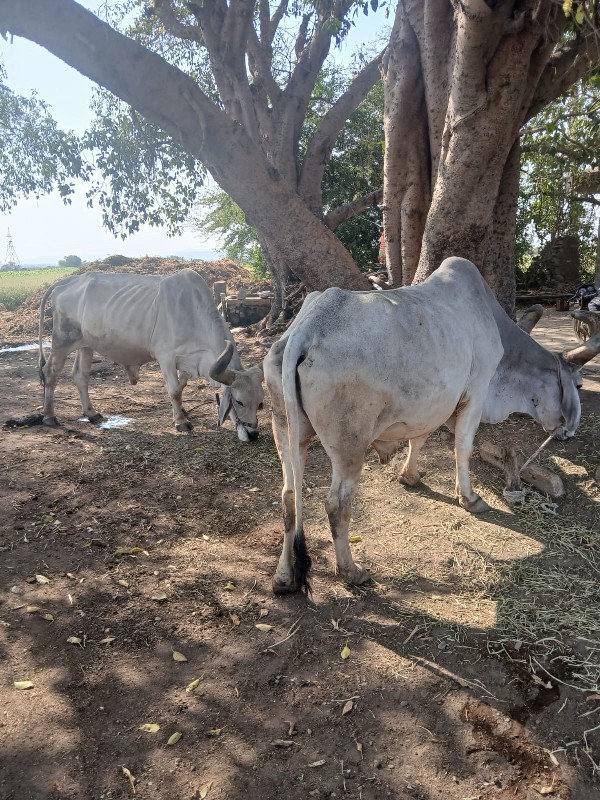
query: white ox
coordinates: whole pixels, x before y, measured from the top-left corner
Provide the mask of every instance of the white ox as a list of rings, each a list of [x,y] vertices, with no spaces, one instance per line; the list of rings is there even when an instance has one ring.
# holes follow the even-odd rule
[[[401,440],[409,440],[409,452],[399,478],[408,485],[418,484],[417,457],[429,433],[446,423],[455,432],[456,490],[460,505],[476,514],[489,508],[472,489],[468,468],[474,439],[480,421],[498,423],[515,411],[531,415],[559,440],[573,436],[580,421],[580,403],[577,390],[579,366],[600,351],[600,339],[572,352],[574,366],[536,343],[527,333],[540,316],[535,308],[528,314],[521,329],[504,313],[474,264],[461,258],[449,258],[421,285],[380,292],[351,292],[335,289],[309,294],[298,317],[283,338],[272,347],[264,362],[266,381],[272,397],[274,435],[282,465],[284,482],[282,497],[285,530],[283,549],[273,581],[274,592],[308,590],[307,576],[310,565],[302,525],[302,478],[309,441],[317,434],[332,464],[332,480],[326,506],[335,548],[338,573],[350,583],[361,584],[369,575],[353,561],[348,541],[351,506],[368,446],[373,445],[383,462],[391,457]]]
[[[178,431],[191,431],[192,427],[182,406],[182,393],[189,379],[202,376],[224,386],[219,411],[219,424],[230,416],[242,442],[258,438],[257,409],[263,404],[262,369],[257,366],[244,371],[229,329],[215,307],[209,287],[198,273],[189,268],[167,276],[90,272],[67,278],[49,289],[41,300],[39,330],[40,378],[44,387],[44,425],[55,425],[54,392],[67,356],[77,350],[73,368],[73,377],[79,392],[83,414],[93,423],[103,418],[91,405],[88,389],[93,352],[125,366],[131,384],[137,383],[141,364],[158,361],[172,403],[174,423]],[[42,342],[45,307],[50,295],[53,308],[52,350],[46,362]]]

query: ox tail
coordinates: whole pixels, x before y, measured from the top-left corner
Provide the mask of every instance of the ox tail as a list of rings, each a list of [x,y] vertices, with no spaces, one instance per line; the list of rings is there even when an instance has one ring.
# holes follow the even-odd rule
[[[307,549],[303,527],[302,487],[303,479],[303,470],[300,455],[300,429],[299,412],[301,404],[299,381],[297,370],[298,365],[305,359],[304,346],[293,341],[285,347],[282,369],[282,385],[288,425],[288,449],[292,467],[295,510],[295,526],[293,547],[294,551],[294,574],[296,586],[306,594],[311,594],[311,587],[308,577],[312,562]]]
[[[43,369],[46,363],[43,348],[43,338],[45,314],[45,307],[49,297],[56,286],[54,285],[48,288],[42,297],[40,304],[39,327],[39,337],[38,341],[39,349],[38,372],[41,386],[45,386],[45,377]]]

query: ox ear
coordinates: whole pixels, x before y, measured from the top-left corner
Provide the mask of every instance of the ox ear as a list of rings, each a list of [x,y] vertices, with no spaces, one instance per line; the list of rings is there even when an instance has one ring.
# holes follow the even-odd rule
[[[231,341],[227,341],[226,347],[224,351],[209,369],[209,374],[210,378],[219,383],[230,386],[235,381],[235,372],[227,368],[233,355],[234,350],[234,346]]]
[[[518,321],[517,326],[527,333],[530,334],[543,315],[544,311],[543,306],[539,304],[536,304],[527,309]]]
[[[600,353],[600,332],[598,332],[585,343],[576,348],[563,353],[563,357],[568,363],[577,368],[582,366]]]

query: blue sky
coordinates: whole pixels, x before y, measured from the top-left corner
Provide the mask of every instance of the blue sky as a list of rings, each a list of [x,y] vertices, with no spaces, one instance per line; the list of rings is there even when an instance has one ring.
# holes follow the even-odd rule
[[[215,250],[218,244],[213,240],[203,241],[199,233],[188,230],[182,236],[170,238],[160,229],[146,227],[125,240],[115,237],[103,227],[99,208],[87,209],[84,189],[80,186],[68,207],[54,194],[37,199],[22,200],[10,213],[0,213],[0,264],[5,258],[7,229],[9,229],[21,264],[54,263],[69,253],[78,255],[85,260],[92,260],[116,253],[133,256],[153,255],[207,258],[216,257]],[[89,108],[94,84],[42,48],[24,39],[15,37],[12,44],[0,39],[0,58],[6,69],[8,86],[16,93],[28,96],[33,90],[49,105],[51,113],[62,128],[82,134],[92,118]],[[390,23],[378,15],[360,16],[348,42],[335,57],[340,63],[348,59],[354,47],[373,38]],[[81,3],[93,11],[99,4],[89,0]]]

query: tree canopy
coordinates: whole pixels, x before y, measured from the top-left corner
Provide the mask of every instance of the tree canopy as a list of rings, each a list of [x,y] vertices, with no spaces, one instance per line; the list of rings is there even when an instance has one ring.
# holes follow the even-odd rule
[[[65,132],[60,129],[48,111],[46,104],[34,94],[29,97],[17,95],[6,84],[5,69],[0,64],[0,210],[7,211],[21,199],[31,195],[39,197],[56,189],[65,202],[69,202],[74,186],[73,179],[88,176],[89,166],[82,157],[80,140],[71,132]]]

